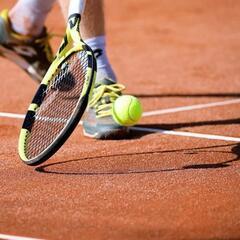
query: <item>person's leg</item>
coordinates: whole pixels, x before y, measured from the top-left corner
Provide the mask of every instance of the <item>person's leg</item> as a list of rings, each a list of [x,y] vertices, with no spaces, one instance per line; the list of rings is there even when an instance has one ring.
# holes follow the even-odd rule
[[[47,14],[50,10],[55,0],[19,0],[9,12],[6,8],[0,14],[0,55],[7,58],[18,65],[33,78],[39,81],[41,81],[53,59],[52,51],[48,39],[49,38],[46,29],[44,26],[44,22]]]
[[[101,0],[87,0],[83,16],[82,17],[81,28],[81,32],[83,39],[93,38],[93,37],[105,35],[104,19],[103,8],[103,1]],[[68,16],[68,12],[69,4],[70,0],[58,0],[62,10],[62,12],[66,22],[67,22]]]
[[[12,29],[18,33],[23,34],[21,35],[37,36],[41,34],[43,30],[45,20],[47,15],[51,9],[55,0],[19,0],[13,7],[9,12],[9,18],[11,22],[12,26]]]
[[[116,77],[109,62],[109,60],[106,51],[105,25],[104,19],[103,0],[87,0],[84,13],[82,17],[81,28],[81,33],[82,37],[87,44],[92,48],[97,58],[97,68],[98,66],[97,73],[98,71],[97,78],[97,82],[101,81],[104,78],[109,78],[115,82],[116,81]],[[68,8],[70,0],[59,0],[60,5],[65,19],[67,22],[68,12]]]
[[[121,94],[124,87],[120,84],[116,84],[117,80],[107,56],[106,49],[105,27],[104,22],[103,0],[87,0],[80,27],[82,36],[84,40],[93,50],[97,59],[97,74],[96,83],[90,103],[83,120],[84,135],[91,137],[103,139],[115,138],[120,138],[126,136],[128,129],[125,127],[118,125],[113,119],[111,113],[111,109],[114,102]],[[62,10],[66,20],[68,15],[68,8],[69,0],[59,0]]]

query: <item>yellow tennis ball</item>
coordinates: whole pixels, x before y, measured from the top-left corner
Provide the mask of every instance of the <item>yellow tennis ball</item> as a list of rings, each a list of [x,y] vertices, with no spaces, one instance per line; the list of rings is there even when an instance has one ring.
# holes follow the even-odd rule
[[[125,126],[131,126],[137,123],[141,117],[142,113],[142,109],[140,101],[135,97],[130,95],[124,95],[117,98],[113,105],[112,111],[114,120],[119,124]]]

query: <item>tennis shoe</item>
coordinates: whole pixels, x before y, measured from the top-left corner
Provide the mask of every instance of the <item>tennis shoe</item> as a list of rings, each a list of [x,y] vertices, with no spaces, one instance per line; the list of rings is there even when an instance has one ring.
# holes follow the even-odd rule
[[[83,119],[83,129],[84,135],[92,138],[101,139],[120,139],[125,137],[128,132],[128,128],[120,125],[115,122],[112,116],[112,108],[113,104],[118,97],[122,95],[122,90],[126,89],[123,85],[115,83],[110,79],[105,78],[95,85],[92,96],[90,100],[89,104]]]
[[[34,79],[40,82],[48,69],[53,59],[53,54],[49,42],[49,36],[45,27],[42,32],[38,37],[34,37],[22,35],[17,33],[12,30],[10,21],[8,15],[8,10],[3,10],[0,14],[0,55],[8,59],[16,64],[26,72]]]

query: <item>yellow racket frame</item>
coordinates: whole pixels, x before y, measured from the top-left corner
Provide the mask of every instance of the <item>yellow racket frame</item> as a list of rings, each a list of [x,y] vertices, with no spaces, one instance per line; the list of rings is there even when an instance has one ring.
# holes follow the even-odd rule
[[[40,85],[44,85],[48,86],[51,82],[52,79],[59,67],[69,55],[70,56],[72,53],[84,50],[87,54],[94,58],[95,58],[93,53],[91,49],[84,43],[81,37],[79,30],[79,26],[81,18],[80,14],[72,14],[74,15],[69,17],[68,23],[65,36],[61,44],[54,60],[49,68]],[[26,162],[27,164],[31,165],[31,159],[28,159],[26,155],[26,148],[27,140],[31,132],[27,129],[23,127],[20,132],[18,148],[19,155],[22,161]],[[88,94],[89,88],[89,84],[91,84],[91,89],[89,94],[88,99],[90,98],[96,76],[96,67],[89,65],[87,68],[87,72],[80,99]],[[35,103],[31,103],[27,111],[36,112],[40,106]]]

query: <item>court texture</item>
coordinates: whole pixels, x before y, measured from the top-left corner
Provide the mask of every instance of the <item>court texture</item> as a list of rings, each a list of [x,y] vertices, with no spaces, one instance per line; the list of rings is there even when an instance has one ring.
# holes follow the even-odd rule
[[[106,0],[105,4],[108,53],[120,81],[127,86],[125,94],[133,94],[141,100],[145,112],[138,125],[132,128],[130,136],[123,140],[99,141],[83,137],[81,124],[59,152],[46,162],[36,167],[30,167],[23,164],[18,157],[17,148],[18,136],[25,112],[38,85],[12,63],[2,58],[0,60],[1,85],[0,104],[0,239],[145,239],[240,239],[240,36],[240,1],[228,0],[213,1],[209,0],[198,1],[184,0],[179,1],[157,0],[124,0],[118,1]],[[56,5],[45,23],[52,32],[63,34],[65,27],[58,5]],[[13,6],[14,1],[0,1],[0,8]],[[52,43],[56,51],[60,38],[52,38]]]

